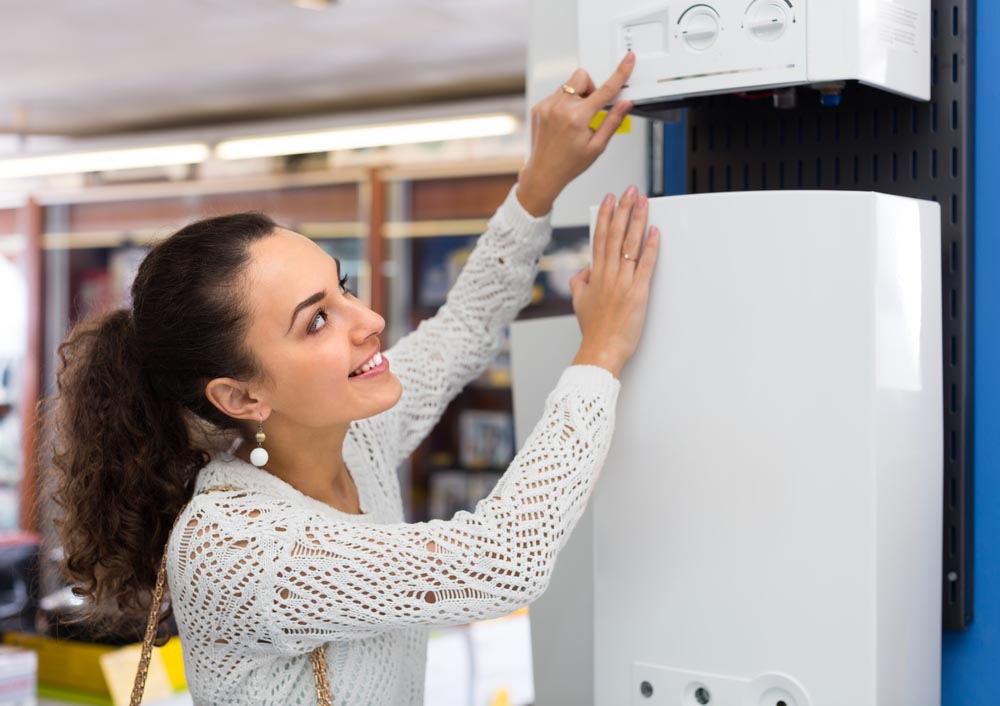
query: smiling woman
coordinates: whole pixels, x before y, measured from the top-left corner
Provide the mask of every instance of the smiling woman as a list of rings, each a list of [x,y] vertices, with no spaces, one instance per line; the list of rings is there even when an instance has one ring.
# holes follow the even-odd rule
[[[545,590],[557,555],[585,508],[611,439],[619,371],[637,347],[659,240],[653,232],[645,242],[646,200],[631,186],[617,204],[610,194],[602,204],[595,232],[593,265],[573,279],[573,300],[584,336],[580,351],[551,394],[542,419],[493,492],[472,513],[460,512],[448,521],[405,524],[396,470],[435,424],[449,402],[495,356],[504,328],[527,302],[551,228],[547,214],[556,195],[599,156],[630,107],[619,103],[596,132],[588,127],[596,112],[613,99],[631,71],[631,56],[607,84],[597,89],[582,70],[535,108],[533,154],[482,236],[441,310],[383,354],[380,337],[386,322],[347,290],[338,263],[308,239],[256,213],[225,216],[191,224],[156,246],[142,263],[132,288],[133,307],[78,325],[62,345],[56,425],[56,494],[68,573],[92,605],[111,606],[116,621],[140,634],[145,611],[157,625],[164,571],[184,650],[188,684],[196,705],[308,704],[328,668],[334,704],[417,706],[422,703],[427,630],[506,614],[531,602]]]

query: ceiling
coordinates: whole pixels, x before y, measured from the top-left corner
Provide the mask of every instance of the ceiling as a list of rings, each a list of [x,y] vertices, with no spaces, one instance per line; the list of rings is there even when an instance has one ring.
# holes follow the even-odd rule
[[[302,9],[285,0],[170,0],[156,3],[131,0],[0,0],[0,133],[85,136],[398,105],[452,98],[467,98],[523,91],[528,25],[528,0],[342,0],[321,11]]]

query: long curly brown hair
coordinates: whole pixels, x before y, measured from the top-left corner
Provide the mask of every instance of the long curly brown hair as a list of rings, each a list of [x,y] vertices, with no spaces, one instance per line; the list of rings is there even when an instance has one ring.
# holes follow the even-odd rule
[[[141,264],[131,289],[132,306],[75,325],[59,348],[58,389],[52,421],[55,523],[63,550],[65,570],[76,594],[88,600],[85,615],[95,631],[110,634],[141,634],[164,547],[175,518],[192,493],[196,473],[210,461],[198,430],[247,432],[239,421],[224,414],[206,398],[205,384],[216,376],[247,380],[262,373],[244,342],[249,318],[241,292],[252,243],[271,234],[277,226],[270,218],[256,212],[206,219],[187,226],[153,247]]]

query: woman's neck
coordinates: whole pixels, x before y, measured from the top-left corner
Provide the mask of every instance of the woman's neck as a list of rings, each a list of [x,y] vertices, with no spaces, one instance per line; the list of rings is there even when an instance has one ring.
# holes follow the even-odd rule
[[[361,514],[361,509],[357,487],[343,458],[343,444],[348,430],[347,426],[330,430],[295,430],[284,428],[279,431],[272,431],[277,425],[272,424],[263,445],[268,453],[268,461],[262,469],[281,479],[304,494],[346,513]],[[234,454],[248,463],[255,443],[244,441]]]

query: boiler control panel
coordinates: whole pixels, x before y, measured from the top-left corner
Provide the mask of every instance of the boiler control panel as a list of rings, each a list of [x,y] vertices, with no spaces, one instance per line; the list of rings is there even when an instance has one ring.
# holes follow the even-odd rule
[[[929,99],[929,35],[930,13],[928,0],[657,0],[578,0],[578,46],[581,64],[599,82],[604,80],[628,51],[636,52],[637,62],[624,97],[638,104],[703,95],[774,88],[804,84],[823,84],[854,80],[923,100]]]

